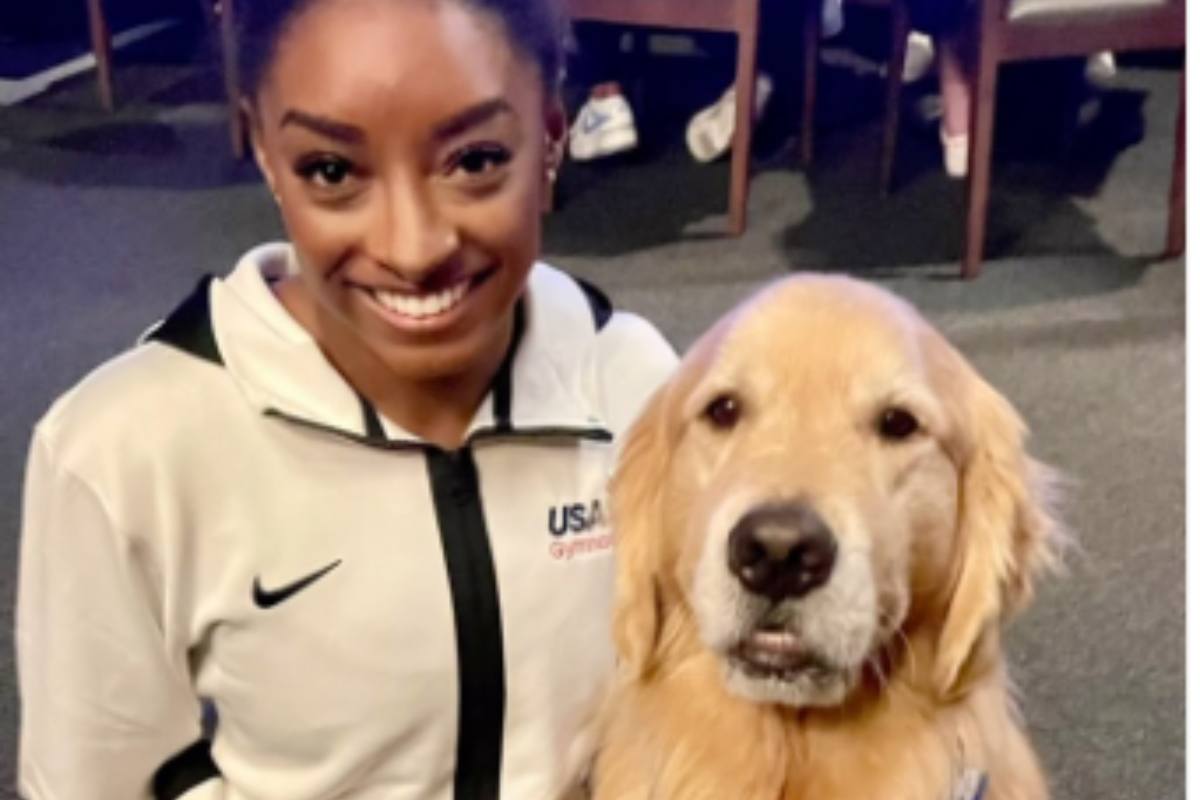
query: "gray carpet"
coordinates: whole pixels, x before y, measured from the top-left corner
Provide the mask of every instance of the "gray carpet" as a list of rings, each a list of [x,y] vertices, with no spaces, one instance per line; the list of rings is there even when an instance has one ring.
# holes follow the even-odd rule
[[[1023,121],[1000,129],[989,246],[992,256],[980,281],[953,281],[961,215],[960,189],[939,174],[934,136],[911,126],[902,139],[900,188],[885,200],[874,192],[879,88],[877,82],[831,72],[823,77],[818,163],[808,175],[793,167],[784,135],[791,108],[764,122],[748,234],[735,242],[720,237],[726,167],[690,164],[678,144],[687,108],[725,80],[714,65],[687,62],[693,97],[652,102],[644,151],[611,164],[566,168],[561,208],[548,223],[547,257],[608,289],[618,302],[649,317],[681,348],[761,281],[798,270],[841,270],[876,280],[915,301],[1029,417],[1035,452],[1073,477],[1066,513],[1082,544],[1066,575],[1045,584],[1032,612],[1017,624],[1009,640],[1033,733],[1061,799],[1161,800],[1184,797],[1184,272],[1182,262],[1154,263],[1163,235],[1178,73],[1161,69],[1128,69],[1085,110],[1084,124],[1065,152],[1047,151],[1031,121],[1055,115],[1034,101],[1002,99],[1000,116]],[[7,280],[0,298],[0,350],[6,378],[0,385],[0,564],[0,620],[12,618],[21,475],[30,426],[52,399],[96,363],[125,346],[206,272],[224,272],[242,249],[279,233],[272,206],[250,167],[229,162],[214,73],[151,52],[128,55],[118,71],[122,108],[112,117],[95,112],[91,83],[83,79],[0,116],[0,258]],[[18,719],[9,624],[0,625],[0,787],[12,787]]]

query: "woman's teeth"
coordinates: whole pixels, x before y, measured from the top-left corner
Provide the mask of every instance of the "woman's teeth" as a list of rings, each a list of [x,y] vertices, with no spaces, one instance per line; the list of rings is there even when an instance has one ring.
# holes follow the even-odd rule
[[[470,287],[469,281],[465,280],[438,292],[415,295],[393,292],[377,289],[372,290],[372,295],[376,301],[394,313],[416,319],[422,319],[442,314],[452,309],[460,303],[466,295]]]

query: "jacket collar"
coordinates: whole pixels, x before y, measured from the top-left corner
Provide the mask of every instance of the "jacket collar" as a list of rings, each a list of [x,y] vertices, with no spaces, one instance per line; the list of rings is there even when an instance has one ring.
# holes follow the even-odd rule
[[[260,412],[369,443],[389,447],[425,446],[425,442],[387,419],[381,418],[329,363],[309,333],[281,306],[269,284],[295,272],[295,253],[289,245],[279,243],[260,246],[243,257],[228,278],[206,280],[148,337],[225,367],[249,403]],[[610,427],[595,402],[590,369],[597,333],[612,311],[597,291],[544,264],[533,266],[519,310],[519,334],[468,428],[469,441],[498,436],[542,436],[611,439]]]

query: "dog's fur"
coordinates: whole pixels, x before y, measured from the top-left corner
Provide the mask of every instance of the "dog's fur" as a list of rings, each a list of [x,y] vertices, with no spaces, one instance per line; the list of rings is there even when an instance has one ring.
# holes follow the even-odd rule
[[[808,276],[775,283],[730,313],[691,349],[674,378],[654,397],[632,431],[612,486],[618,569],[615,632],[623,673],[605,714],[592,782],[597,800],[947,800],[968,769],[987,773],[987,800],[1043,800],[1048,789],[1013,702],[999,645],[1000,627],[1030,599],[1033,576],[1056,561],[1059,532],[1046,503],[1053,473],[1026,455],[1024,425],[1012,407],[908,304],[880,289],[846,278]],[[801,598],[773,603],[743,590],[725,562],[732,524],[753,507],[795,501],[815,510],[828,523],[839,549],[829,583]],[[782,627],[823,665],[818,671],[767,675],[740,670],[732,652],[769,617],[773,631]],[[879,417],[887,408],[905,408],[920,422],[918,433],[897,442],[880,435]],[[714,425],[703,411],[722,394],[735,397],[742,413],[732,429]]]

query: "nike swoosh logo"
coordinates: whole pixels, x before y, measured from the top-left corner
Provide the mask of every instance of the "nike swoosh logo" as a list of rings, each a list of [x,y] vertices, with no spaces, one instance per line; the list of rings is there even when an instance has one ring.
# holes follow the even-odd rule
[[[583,121],[583,132],[588,135],[598,129],[608,122],[609,117],[598,112],[594,112],[587,115]]]
[[[262,609],[269,609],[285,601],[326,575],[342,563],[340,559],[315,572],[277,589],[264,589],[258,576],[255,577],[252,594],[255,605]]]

